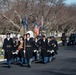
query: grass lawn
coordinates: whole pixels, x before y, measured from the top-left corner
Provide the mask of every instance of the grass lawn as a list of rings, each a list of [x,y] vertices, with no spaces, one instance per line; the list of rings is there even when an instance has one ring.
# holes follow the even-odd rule
[[[56,38],[57,42],[61,41],[61,37],[57,37],[59,38]]]
[[[0,46],[0,54],[2,52],[2,48]]]
[[[4,59],[4,56],[0,56],[0,59]]]
[[[4,58],[3,54],[2,56],[0,55],[0,59],[3,59]],[[0,53],[1,55],[2,49],[2,48],[0,48]]]

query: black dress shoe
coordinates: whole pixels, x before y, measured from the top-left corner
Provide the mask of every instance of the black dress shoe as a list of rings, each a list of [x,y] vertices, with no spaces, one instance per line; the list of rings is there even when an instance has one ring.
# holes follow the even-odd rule
[[[20,64],[21,67],[23,67],[23,64]]]
[[[28,65],[28,68],[31,68],[31,65]]]
[[[46,64],[45,62],[44,64]]]
[[[11,66],[9,64],[7,68],[11,68]]]

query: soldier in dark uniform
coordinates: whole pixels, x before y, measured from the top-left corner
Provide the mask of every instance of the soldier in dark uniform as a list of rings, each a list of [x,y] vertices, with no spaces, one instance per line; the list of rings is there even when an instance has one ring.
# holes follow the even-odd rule
[[[34,44],[34,49],[33,56],[35,57],[35,61],[37,61],[39,58],[39,43],[38,45],[39,42],[38,37],[35,37]]]
[[[26,35],[26,53],[25,51],[26,55],[25,53],[27,61],[27,62],[29,69],[31,66],[31,60],[33,56],[33,52],[34,48],[33,50],[34,41],[30,38],[30,34],[28,32]]]
[[[73,45],[75,44],[75,39],[74,34],[71,34],[69,38],[70,40],[70,44]]]
[[[45,36],[43,35],[41,42],[41,56],[44,64],[46,64],[48,60],[47,49],[47,41]]]
[[[13,47],[12,53],[12,57],[11,62],[13,65],[15,62],[15,52],[14,54],[15,50],[14,45]],[[11,38],[13,39],[13,45],[16,43],[15,42],[15,38]]]
[[[53,54],[52,55],[54,59],[55,57],[55,55],[59,53],[57,53],[58,47],[58,45],[56,40],[52,35],[51,39],[50,44],[51,42],[51,49],[54,50]]]
[[[13,40],[14,39],[10,38],[10,33],[7,33],[7,38],[4,39],[3,48],[5,51],[5,57],[7,60],[7,64],[9,69],[11,66],[10,67],[12,56],[13,44]]]
[[[52,49],[51,37],[49,37],[51,36],[47,37],[47,46],[48,44],[47,48],[48,58],[48,62],[51,62],[52,60],[52,52],[53,54]]]
[[[20,60],[20,65],[23,66],[23,62],[24,54],[24,41],[22,36],[20,36],[19,46],[18,47],[18,52],[20,53],[18,53]]]
[[[14,56],[15,61],[16,60],[17,63],[18,61],[18,47],[20,43],[18,40],[18,38],[15,38],[14,43],[14,48],[12,53]]]
[[[62,44],[64,47],[66,43],[66,38],[65,33],[62,33],[62,38],[61,36]]]

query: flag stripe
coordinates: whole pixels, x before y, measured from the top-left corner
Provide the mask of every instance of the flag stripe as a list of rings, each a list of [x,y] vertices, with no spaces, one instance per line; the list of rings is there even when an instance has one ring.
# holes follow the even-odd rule
[[[39,34],[39,30],[38,23],[37,21],[35,24],[35,31],[34,31],[36,36],[40,35]]]

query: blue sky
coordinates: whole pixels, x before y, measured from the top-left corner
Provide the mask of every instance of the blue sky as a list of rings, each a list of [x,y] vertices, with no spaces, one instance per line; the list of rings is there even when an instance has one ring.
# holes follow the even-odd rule
[[[66,0],[66,4],[76,4],[76,0]]]

